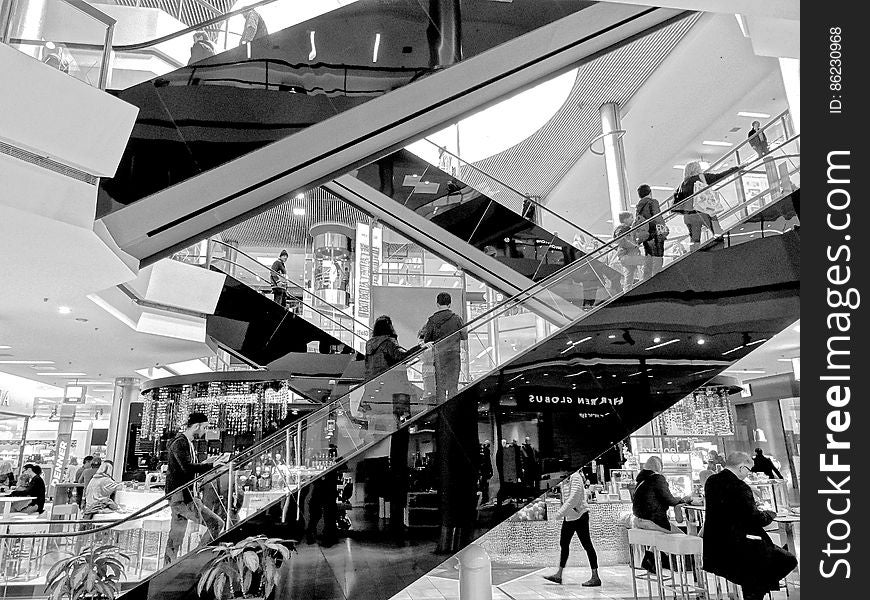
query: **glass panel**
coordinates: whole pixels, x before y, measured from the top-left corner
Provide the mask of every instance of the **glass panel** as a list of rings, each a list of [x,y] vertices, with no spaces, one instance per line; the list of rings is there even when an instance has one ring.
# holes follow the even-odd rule
[[[106,52],[105,44],[109,25],[80,10],[73,3],[60,0],[23,1],[12,3],[7,37],[9,45],[60,71],[68,74],[95,87],[100,87],[104,60]]]

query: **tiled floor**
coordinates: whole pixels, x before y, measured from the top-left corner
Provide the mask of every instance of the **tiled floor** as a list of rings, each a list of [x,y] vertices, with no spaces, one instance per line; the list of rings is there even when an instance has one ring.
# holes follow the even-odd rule
[[[589,578],[589,569],[580,567],[568,567],[563,574],[563,584],[559,585],[543,579],[543,575],[553,572],[552,568],[538,569],[493,586],[493,600],[634,600],[628,566],[601,567],[599,573],[604,585],[597,588],[585,588],[581,584]],[[459,600],[459,579],[430,575],[423,578],[393,597],[391,600]],[[790,587],[788,598],[784,591],[773,594],[773,600],[800,600],[799,588]],[[494,568],[493,576],[494,580],[499,580],[498,568]],[[645,586],[639,596],[646,599]],[[655,597],[656,591],[654,586],[653,591]]]

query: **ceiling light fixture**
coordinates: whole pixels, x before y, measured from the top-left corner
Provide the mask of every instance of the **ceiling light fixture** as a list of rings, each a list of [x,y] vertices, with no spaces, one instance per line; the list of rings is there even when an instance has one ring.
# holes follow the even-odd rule
[[[663,347],[680,341],[680,340],[681,339],[678,338],[671,340],[654,345],[646,348],[647,351]]]
[[[381,39],[381,33],[376,33],[374,45],[373,55],[372,62],[377,64],[380,43]]]
[[[683,164],[676,164],[672,166],[674,167],[672,168],[681,170],[685,169],[685,165]]]
[[[59,306],[57,310],[61,314],[70,314],[72,311],[70,307],[64,306]]]
[[[46,360],[0,360],[0,364],[15,364],[38,365],[47,365],[54,364],[54,361]]]
[[[763,374],[767,372],[762,369],[730,369],[723,371],[723,373],[740,374]]]
[[[696,343],[699,345],[703,345],[705,344],[705,340],[702,338],[700,339],[698,339]]]
[[[295,207],[293,208],[292,209],[292,214],[295,216],[303,216],[307,213],[303,207]]]
[[[67,377],[84,376],[88,374],[82,372],[38,372],[37,375],[40,376],[50,376]]]
[[[654,343],[660,343],[661,341],[661,337],[656,336],[653,340]]]
[[[702,145],[712,146],[729,147],[733,146],[733,143],[728,142],[724,141],[714,140],[703,140]]]
[[[0,345],[0,350],[5,349],[11,349],[11,346],[7,345]]]
[[[758,112],[741,111],[736,114],[739,116],[749,118],[770,118],[770,114]]]
[[[308,60],[314,60],[317,54],[315,42],[315,31],[310,31],[309,33],[311,50],[308,56]]]

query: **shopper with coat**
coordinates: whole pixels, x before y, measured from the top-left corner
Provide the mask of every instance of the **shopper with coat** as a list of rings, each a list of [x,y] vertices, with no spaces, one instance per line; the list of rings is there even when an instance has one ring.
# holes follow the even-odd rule
[[[775,514],[771,511],[763,511],[758,508],[751,489],[744,480],[752,470],[753,462],[746,452],[733,452],[727,456],[725,469],[710,476],[705,483],[706,513],[703,537],[704,543],[703,565],[705,570],[720,576],[742,587],[744,600],[761,600],[771,591],[778,590],[780,581],[798,565],[794,555],[774,544],[763,528],[773,521]]]
[[[669,233],[669,230],[662,215],[659,201],[652,197],[650,185],[642,184],[637,190],[640,199],[636,207],[636,223],[648,223],[647,227],[638,232],[638,238],[642,243],[645,255],[643,277],[648,278],[660,271],[663,267],[663,260],[665,248],[665,241]]]
[[[543,577],[555,583],[561,584],[563,572],[568,560],[572,538],[576,534],[587,554],[592,572],[590,579],[580,585],[584,587],[601,587],[601,581],[599,577],[597,555],[591,540],[589,523],[590,515],[585,493],[585,483],[581,473],[577,471],[560,484],[562,500],[562,505],[555,515],[555,520],[563,519],[560,536],[560,561],[558,570],[554,574]]]
[[[372,337],[367,341],[365,351],[365,377],[367,381],[360,407],[368,424],[369,432],[391,433],[395,431],[401,421],[411,416],[412,387],[408,380],[406,368],[394,367],[417,349],[405,350],[399,345],[396,332],[390,317],[385,315],[377,318],[372,329]]]
[[[737,166],[725,170],[719,173],[704,173],[699,161],[693,161],[685,164],[683,181],[674,193],[673,211],[684,215],[684,221],[689,231],[690,242],[693,247],[700,243],[702,228],[706,227],[714,236],[721,232],[716,218],[715,210],[700,204],[701,194],[716,194],[713,190],[706,191],[708,187],[738,171],[741,167]]]

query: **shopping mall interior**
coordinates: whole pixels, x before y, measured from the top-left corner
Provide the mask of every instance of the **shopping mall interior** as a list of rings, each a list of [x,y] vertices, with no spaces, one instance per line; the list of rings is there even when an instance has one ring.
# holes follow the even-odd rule
[[[4,598],[215,599],[419,600],[701,598],[800,599],[798,563],[757,576],[746,562],[800,557],[800,10],[795,0],[23,0],[0,0],[0,178],[0,583]],[[745,552],[720,540],[724,486],[745,494],[750,513],[763,520]],[[643,513],[652,476],[667,494],[655,496],[667,529]]]

